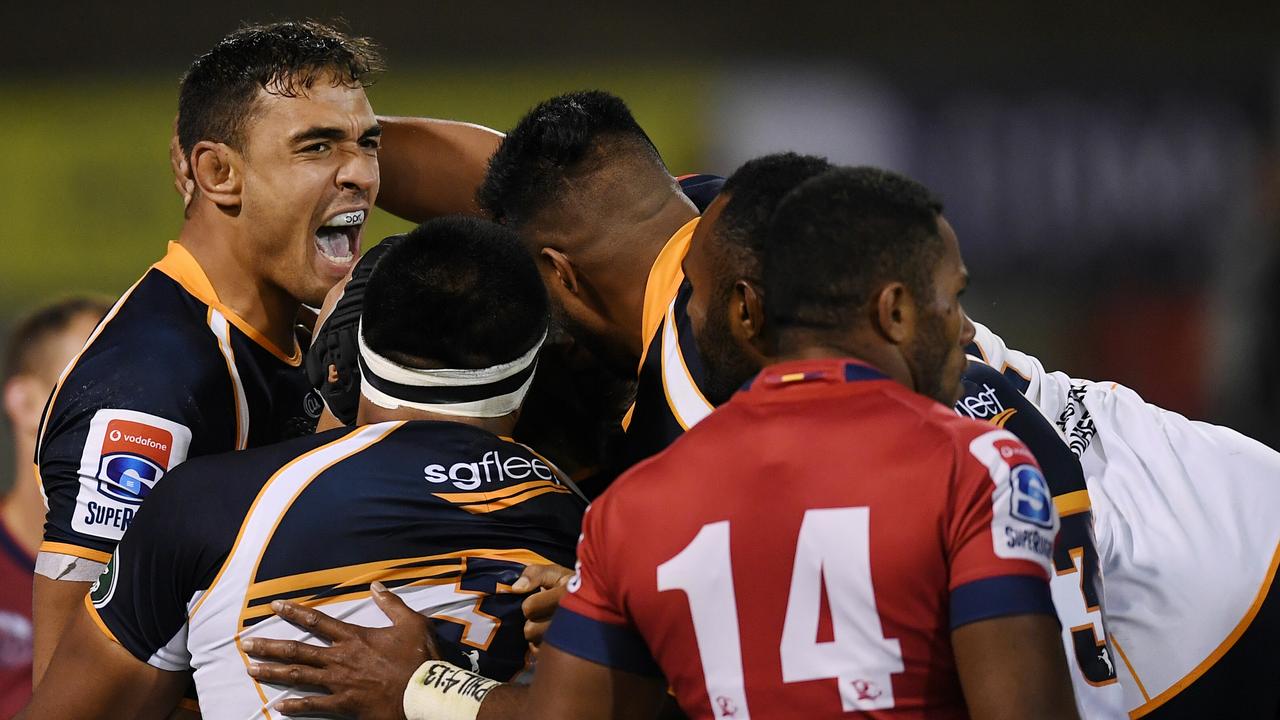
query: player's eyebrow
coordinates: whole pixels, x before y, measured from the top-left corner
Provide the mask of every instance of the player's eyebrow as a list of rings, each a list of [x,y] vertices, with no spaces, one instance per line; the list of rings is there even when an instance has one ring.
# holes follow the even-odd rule
[[[340,128],[334,127],[314,126],[294,134],[290,139],[291,143],[294,144],[317,140],[324,140],[335,141],[343,139],[346,136],[346,132]]]
[[[365,130],[360,137],[361,140],[371,138],[380,137],[383,132],[382,126],[375,124]]]

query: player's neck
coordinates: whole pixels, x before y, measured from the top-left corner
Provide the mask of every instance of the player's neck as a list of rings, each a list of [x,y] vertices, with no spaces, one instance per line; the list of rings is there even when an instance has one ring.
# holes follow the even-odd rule
[[[364,425],[395,421],[423,421],[450,422],[478,428],[498,436],[507,437],[512,436],[518,417],[518,413],[511,413],[503,416],[491,418],[456,416],[430,412],[421,410],[402,408],[392,410],[379,407],[362,398],[357,415],[356,425]]]
[[[15,457],[13,483],[0,511],[0,518],[8,532],[19,544],[33,556],[37,553],[43,535],[43,524],[45,509],[38,490],[31,460],[35,451],[32,442],[16,442],[15,447]]]
[[[648,337],[644,337],[643,319],[649,275],[658,256],[673,236],[691,220],[697,217],[697,213],[683,196],[673,196],[659,211],[646,220],[633,226],[625,237],[613,243],[607,257],[600,259],[601,267],[588,272],[588,276],[603,278],[597,288],[606,317],[613,325],[620,344],[625,347],[633,363],[638,363]]]
[[[233,247],[241,246],[248,241],[226,225],[202,222],[197,214],[183,225],[178,241],[195,259],[207,277],[220,301],[282,351],[288,354],[294,346],[294,328],[300,306],[299,301],[261,276],[255,268],[245,266],[232,251]]]
[[[771,359],[771,364],[794,361],[838,359],[854,359],[872,366],[900,384],[914,391],[915,387],[913,377],[901,354],[882,343],[869,342],[855,336],[838,340],[810,338],[806,340],[791,338],[779,352],[777,356]]]

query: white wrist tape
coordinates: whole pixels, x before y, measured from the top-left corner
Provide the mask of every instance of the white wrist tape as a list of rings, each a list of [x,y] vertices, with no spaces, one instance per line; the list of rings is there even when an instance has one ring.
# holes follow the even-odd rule
[[[491,689],[503,684],[443,661],[431,660],[422,664],[411,677],[403,695],[403,707],[407,720],[476,720],[483,699]]]

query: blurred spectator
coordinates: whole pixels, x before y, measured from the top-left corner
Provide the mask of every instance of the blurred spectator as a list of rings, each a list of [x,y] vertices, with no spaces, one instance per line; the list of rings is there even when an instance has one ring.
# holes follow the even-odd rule
[[[0,507],[0,718],[12,717],[23,706],[31,691],[32,625],[32,583],[35,557],[43,533],[44,507],[34,469],[33,454],[42,411],[62,369],[70,362],[111,304],[105,300],[80,295],[39,309],[20,322],[5,344],[0,380],[3,391],[4,414],[11,429],[15,458],[9,493]]]

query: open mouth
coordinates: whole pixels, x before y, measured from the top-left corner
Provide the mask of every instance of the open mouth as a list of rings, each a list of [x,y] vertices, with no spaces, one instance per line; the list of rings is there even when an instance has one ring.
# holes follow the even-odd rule
[[[324,222],[317,230],[315,236],[316,249],[328,260],[337,265],[347,265],[354,259],[358,250],[360,232],[366,217],[366,210],[356,210],[336,214]]]

